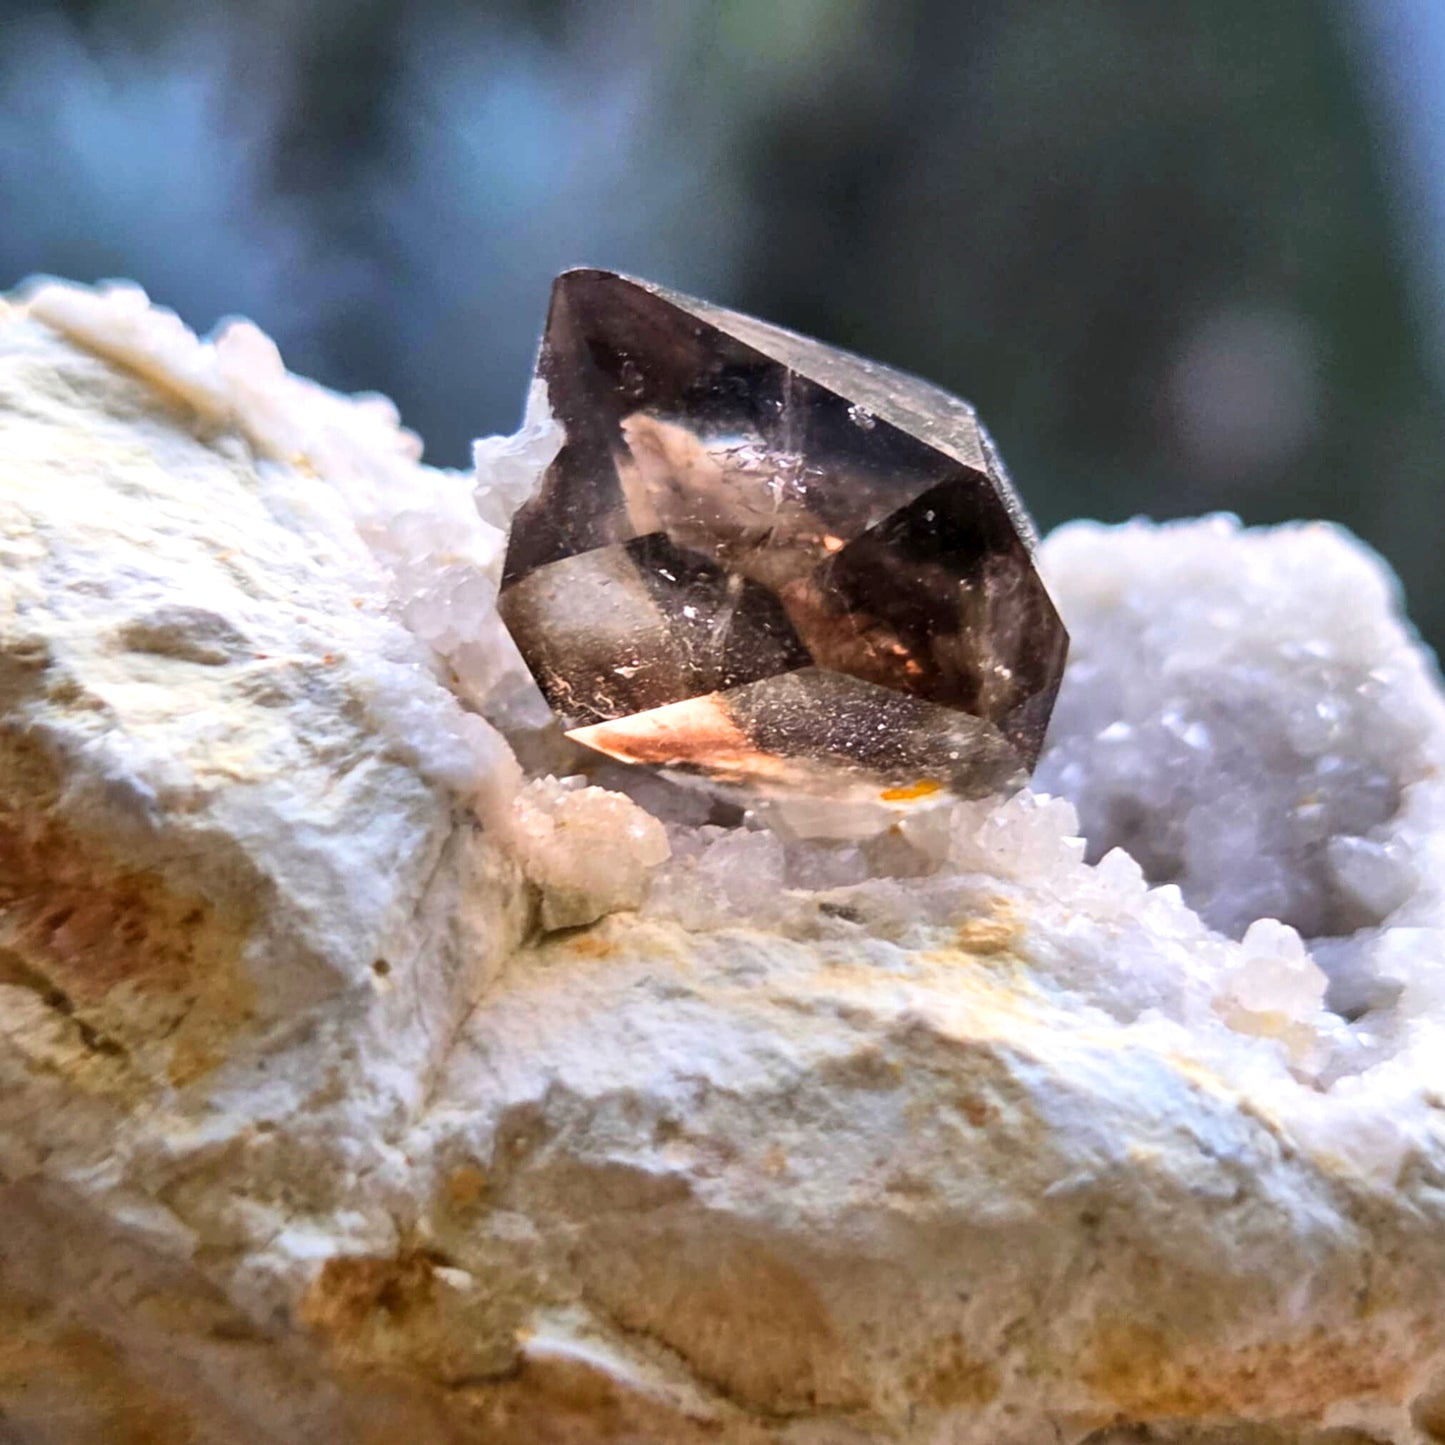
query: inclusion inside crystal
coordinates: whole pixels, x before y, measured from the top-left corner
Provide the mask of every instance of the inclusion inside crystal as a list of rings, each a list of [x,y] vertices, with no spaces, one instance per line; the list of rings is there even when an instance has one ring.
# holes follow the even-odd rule
[[[538,493],[514,519],[499,609],[547,699],[576,740],[623,761],[658,764],[758,786],[857,795],[931,780],[967,795],[995,790],[1022,776],[1037,758],[1064,661],[1067,637],[1034,567],[1030,529],[989,439],[969,406],[923,382],[761,322],[603,271],[569,271],[557,279],[538,368],[566,438]]]

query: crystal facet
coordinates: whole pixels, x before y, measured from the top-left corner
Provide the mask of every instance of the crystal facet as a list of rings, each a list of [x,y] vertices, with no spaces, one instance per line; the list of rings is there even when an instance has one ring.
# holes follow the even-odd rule
[[[572,270],[557,277],[537,368],[566,439],[539,489],[514,520],[498,606],[547,700],[576,740],[622,761],[667,765],[729,781],[855,797],[933,782],[969,796],[1008,786],[1035,763],[1065,662],[1067,636],[1034,566],[1032,527],[973,408],[930,384],[761,321],[603,270]]]

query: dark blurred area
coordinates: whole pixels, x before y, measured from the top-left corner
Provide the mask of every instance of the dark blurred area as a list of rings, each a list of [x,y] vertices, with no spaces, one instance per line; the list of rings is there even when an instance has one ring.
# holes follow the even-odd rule
[[[552,274],[570,263],[611,265],[752,311],[929,376],[976,401],[1044,528],[1076,515],[1169,517],[1224,507],[1253,522],[1317,516],[1346,522],[1402,572],[1412,613],[1437,647],[1445,638],[1445,589],[1437,585],[1445,364],[1445,6],[1429,0],[709,0],[546,0],[466,6],[451,0],[249,0],[2,0],[0,28],[0,286],[37,270],[84,280],[130,276],[202,331],[226,313],[248,314],[277,338],[291,367],[341,389],[388,392],[440,464],[465,464],[469,438],[516,425]]]

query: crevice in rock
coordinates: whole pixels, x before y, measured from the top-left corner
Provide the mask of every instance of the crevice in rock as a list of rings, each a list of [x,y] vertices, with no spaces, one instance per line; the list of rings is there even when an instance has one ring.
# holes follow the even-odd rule
[[[77,1013],[73,999],[42,973],[27,963],[15,950],[0,946],[0,984],[22,987],[36,994],[46,1006],[71,1021],[82,1044],[90,1052],[118,1058],[127,1058],[128,1052],[123,1045],[103,1033]]]

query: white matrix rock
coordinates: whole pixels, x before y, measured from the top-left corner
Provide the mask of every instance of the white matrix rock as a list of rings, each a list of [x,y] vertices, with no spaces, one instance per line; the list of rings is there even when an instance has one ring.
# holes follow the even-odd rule
[[[1232,522],[1064,528],[1040,554],[1074,647],[1036,789],[995,805],[923,799],[840,820],[788,805],[747,815],[657,779],[585,764],[554,736],[493,611],[506,520],[557,446],[542,394],[519,437],[478,444],[476,477],[428,469],[386,402],[338,397],[287,374],[269,341],[243,324],[203,343],[134,290],[45,286],[0,307],[0,1443],[26,1442],[672,1442],[972,1445],[1420,1445],[1445,1438],[1445,702],[1382,564],[1330,526],[1243,532]]]

